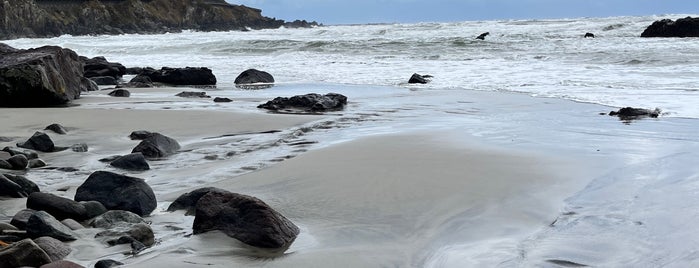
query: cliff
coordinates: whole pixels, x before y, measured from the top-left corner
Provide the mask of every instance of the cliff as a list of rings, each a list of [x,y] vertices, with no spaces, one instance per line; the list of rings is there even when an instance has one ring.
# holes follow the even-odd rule
[[[203,31],[212,31],[276,28],[285,25],[297,27],[306,27],[316,24],[303,21],[287,23],[282,20],[261,16],[261,10],[240,5],[229,4],[223,0],[0,0],[0,39],[10,39],[24,37],[48,37],[69,34],[74,35],[175,32],[188,29]]]

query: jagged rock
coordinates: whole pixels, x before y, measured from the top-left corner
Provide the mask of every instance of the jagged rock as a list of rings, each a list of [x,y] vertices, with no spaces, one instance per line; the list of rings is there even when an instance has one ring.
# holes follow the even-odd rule
[[[268,88],[272,86],[275,81],[272,75],[266,72],[255,69],[248,69],[237,76],[234,82],[237,87],[249,89],[253,89]]]
[[[10,147],[7,147],[3,148],[3,151],[8,153],[12,156],[19,154],[25,155],[27,158],[28,159],[36,159],[38,158],[38,154],[36,152],[29,150],[21,150]]]
[[[661,110],[657,108],[654,110],[640,108],[626,107],[616,111],[612,111],[608,114],[611,116],[618,116],[622,120],[632,120],[641,118],[646,117],[656,118],[661,114]]]
[[[25,142],[20,144],[18,142],[17,146],[22,148],[34,150],[44,152],[52,152],[56,151],[55,145],[51,139],[46,133],[40,132],[35,132],[35,134]]]
[[[72,241],[77,239],[73,231],[48,213],[44,211],[36,211],[28,218],[26,229],[28,235],[33,238],[45,236],[52,237],[61,241]]]
[[[70,147],[71,150],[75,152],[87,152],[88,150],[88,145],[84,143],[79,143],[81,144],[75,144]]]
[[[138,215],[134,213],[128,211],[120,210],[110,210],[103,214],[94,218],[94,219],[90,221],[90,226],[97,228],[103,228],[108,229],[118,227],[128,227],[137,224],[141,223],[146,224],[145,220]]]
[[[142,179],[118,174],[106,171],[98,171],[91,174],[83,184],[78,187],[75,197],[75,201],[97,201],[103,204],[107,209],[114,210],[125,210],[133,212],[141,216],[148,215],[156,208],[157,204],[155,196],[152,189]]]
[[[117,267],[124,264],[122,263],[114,260],[108,259],[104,259],[106,260],[101,260],[96,263],[94,267],[95,268],[108,268]]]
[[[489,35],[491,33],[487,32],[485,32],[476,37],[476,39],[483,40],[485,40],[485,37]]]
[[[95,77],[90,77],[89,79],[94,82],[98,85],[105,85],[103,86],[110,85],[117,85],[118,83],[118,79],[112,76],[97,76]]]
[[[334,93],[329,93],[325,95],[312,93],[310,94],[294,96],[290,98],[282,97],[278,97],[264,104],[259,105],[258,108],[262,108],[275,111],[288,111],[292,112],[296,111],[311,112],[320,112],[338,110],[344,109],[347,102],[347,97],[343,95]]]
[[[55,261],[48,264],[43,265],[38,268],[85,268],[85,267],[73,262],[65,260],[58,260],[60,261]]]
[[[116,89],[107,94],[113,97],[126,97],[126,98],[130,97],[130,93],[128,90],[124,89]]]
[[[58,134],[64,135],[65,134],[68,132],[62,125],[55,123],[46,127],[45,130],[50,130]]]
[[[13,216],[13,217],[10,223],[12,225],[18,228],[18,229],[25,230],[29,219],[36,211],[31,209],[24,209],[19,211]]]
[[[152,133],[144,138],[132,151],[132,153],[141,153],[145,157],[149,159],[166,157],[176,153],[181,147],[177,141],[171,138],[166,136],[159,133]]]
[[[0,267],[38,267],[51,262],[50,257],[35,243],[30,239],[25,239],[12,244],[6,248],[0,250]]]
[[[69,255],[72,250],[71,247],[60,241],[56,239],[51,237],[46,236],[44,237],[40,237],[33,240],[40,248],[44,250],[50,258],[54,262],[62,259]]]
[[[142,171],[150,169],[149,165],[145,157],[140,153],[133,153],[118,158],[111,162],[110,165],[122,169],[130,170],[135,171]]]
[[[108,61],[103,57],[96,57],[89,59],[85,57],[80,57],[84,64],[84,76],[88,78],[99,77],[111,77],[115,79],[115,83],[112,85],[116,85],[116,79],[124,75],[126,71],[126,69],[122,64]]]
[[[172,85],[186,85],[190,86],[195,85],[216,85],[216,78],[210,69],[205,67],[198,67],[200,68],[192,67],[178,68],[162,67],[159,71],[151,68],[147,68],[142,71],[140,75],[149,77],[152,82],[162,83]]]
[[[212,98],[205,93],[207,92],[196,92],[188,91],[184,91],[179,93],[175,96],[186,98]]]
[[[26,203],[27,208],[39,211],[44,211],[50,214],[59,220],[70,218],[77,220],[84,220],[88,219],[87,212],[84,205],[76,201],[49,193],[35,192],[28,196]]]
[[[196,206],[196,213],[193,225],[193,234],[199,234],[214,230],[218,230],[248,245],[259,248],[271,250],[275,252],[283,252],[292,244],[299,232],[299,228],[282,215],[257,198],[228,192],[211,191],[199,199]]]
[[[13,156],[6,160],[11,165],[12,169],[17,170],[23,170],[27,168],[29,164],[29,160],[23,155],[19,154]]]
[[[699,18],[686,17],[686,18],[677,19],[676,21],[669,19],[665,19],[657,21],[648,26],[641,35],[641,37],[699,37]]]
[[[213,101],[217,103],[225,103],[232,102],[234,101],[229,98],[221,97],[215,97]]]
[[[199,199],[210,192],[218,192],[229,193],[229,191],[214,187],[208,187],[204,188],[200,188],[190,192],[183,194],[176,199],[166,210],[171,212],[178,210],[187,210],[186,215],[193,215],[195,212],[195,207]]]
[[[413,84],[419,83],[420,84],[425,84],[429,82],[430,80],[428,79],[434,77],[430,75],[422,75],[415,73],[410,77],[408,83]]]
[[[82,65],[76,53],[71,50],[53,46],[45,46],[39,48],[0,53],[0,106],[7,107],[43,107],[64,105],[80,96],[80,92],[88,90],[83,82]]]
[[[30,159],[29,162],[28,167],[31,168],[38,168],[47,166],[47,165],[43,160],[39,159]]]

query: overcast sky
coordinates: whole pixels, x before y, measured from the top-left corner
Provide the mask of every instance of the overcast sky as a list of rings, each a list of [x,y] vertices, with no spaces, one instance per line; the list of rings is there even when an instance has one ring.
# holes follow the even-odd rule
[[[631,15],[694,14],[699,14],[699,0],[694,0],[227,0],[228,2],[263,9],[263,15],[289,21],[296,19],[314,20],[326,24],[371,23],[398,22],[442,22],[476,20],[499,19],[565,18],[590,17],[601,17]]]

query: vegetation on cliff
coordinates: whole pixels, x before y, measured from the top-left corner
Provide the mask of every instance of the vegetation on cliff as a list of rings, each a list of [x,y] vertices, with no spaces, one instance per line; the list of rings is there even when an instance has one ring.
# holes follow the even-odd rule
[[[102,34],[147,33],[175,32],[188,29],[203,31],[242,30],[248,29],[277,28],[281,26],[307,27],[316,24],[303,21],[288,22],[262,16],[261,10],[240,5],[233,5],[221,0],[10,0],[0,0],[0,39],[8,39],[24,37],[48,37],[66,34],[79,35]]]

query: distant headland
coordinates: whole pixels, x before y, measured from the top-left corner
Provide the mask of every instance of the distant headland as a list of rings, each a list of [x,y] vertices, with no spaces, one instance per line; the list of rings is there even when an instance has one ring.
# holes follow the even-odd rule
[[[28,37],[51,37],[65,34],[80,35],[178,32],[184,30],[213,31],[259,29],[286,27],[311,27],[319,24],[302,20],[291,22],[262,16],[262,10],[241,5],[230,4],[223,0],[15,0],[0,2],[0,40]]]

